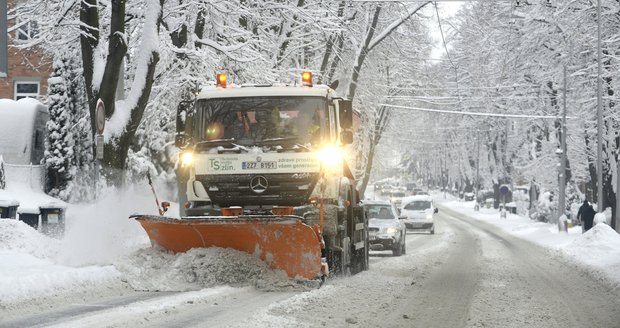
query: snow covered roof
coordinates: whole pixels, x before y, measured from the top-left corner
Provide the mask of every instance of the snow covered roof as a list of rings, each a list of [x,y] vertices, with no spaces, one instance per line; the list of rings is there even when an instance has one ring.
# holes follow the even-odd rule
[[[322,85],[312,86],[314,87],[274,85],[276,86],[236,86],[232,85],[225,88],[215,87],[206,88],[199,94],[198,99],[222,98],[245,97],[268,96],[318,96],[325,97],[329,94],[335,97],[335,92],[327,87]]]
[[[40,214],[40,208],[60,208],[65,209],[68,205],[63,201],[47,195],[40,191],[36,191],[25,185],[21,184],[11,184],[4,190],[0,190],[0,203],[5,200],[9,203],[12,201],[13,203],[17,202],[19,206],[18,213],[23,213]]]
[[[9,99],[0,99],[0,153],[3,157],[6,163],[15,164],[29,164],[31,160],[32,143],[35,126],[35,121],[39,112],[43,112],[47,115],[49,115],[45,106],[36,99],[28,98],[24,98],[17,101]]]

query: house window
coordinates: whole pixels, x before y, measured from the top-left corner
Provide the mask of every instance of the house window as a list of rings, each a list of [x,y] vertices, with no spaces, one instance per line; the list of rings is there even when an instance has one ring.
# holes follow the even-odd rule
[[[18,19],[17,23],[18,27],[16,32],[18,40],[30,40],[34,38],[38,35],[39,29],[37,22],[32,20],[28,20],[26,21]]]
[[[39,94],[39,82],[33,82],[29,81],[27,82],[15,82],[14,87],[14,99],[17,100],[28,97],[33,98],[38,98]]]

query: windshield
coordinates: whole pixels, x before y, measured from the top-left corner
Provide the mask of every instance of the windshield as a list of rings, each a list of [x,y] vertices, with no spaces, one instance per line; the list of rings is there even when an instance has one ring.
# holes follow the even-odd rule
[[[194,121],[195,138],[200,141],[209,141],[225,139],[234,140],[236,144],[249,145],[259,144],[264,141],[277,141],[284,138],[289,141],[294,141],[300,144],[319,144],[326,130],[327,105],[326,98],[314,97],[288,96],[290,97],[257,97],[210,99],[198,101]]]
[[[391,205],[369,205],[368,207],[367,205],[368,218],[385,219],[395,219],[395,217],[392,210]]]
[[[429,201],[412,201],[404,206],[404,209],[407,210],[423,210],[430,209],[431,207],[431,202]]]

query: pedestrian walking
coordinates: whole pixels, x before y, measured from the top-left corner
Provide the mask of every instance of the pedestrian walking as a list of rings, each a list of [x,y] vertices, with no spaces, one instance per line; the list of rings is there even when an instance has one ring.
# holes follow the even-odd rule
[[[580,207],[577,214],[577,218],[579,222],[581,222],[583,228],[583,215],[587,207],[588,208],[590,206],[588,200],[587,202],[587,198]]]
[[[596,213],[591,204],[589,206],[585,208],[583,215],[582,213],[583,221],[583,225],[582,225],[584,233],[593,227],[594,218]]]

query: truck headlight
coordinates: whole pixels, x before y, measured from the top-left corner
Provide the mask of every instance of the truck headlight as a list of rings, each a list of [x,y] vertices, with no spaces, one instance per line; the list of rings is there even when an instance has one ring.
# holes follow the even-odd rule
[[[190,166],[192,165],[194,160],[192,152],[183,152],[181,155],[181,162],[182,166]]]
[[[433,219],[433,215],[431,214],[427,214],[426,217],[427,220],[429,220]]]
[[[342,162],[343,156],[340,148],[333,145],[329,145],[324,147],[318,151],[317,155],[323,166],[328,167],[334,167]]]

